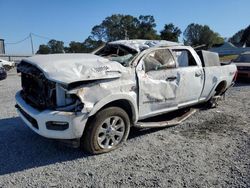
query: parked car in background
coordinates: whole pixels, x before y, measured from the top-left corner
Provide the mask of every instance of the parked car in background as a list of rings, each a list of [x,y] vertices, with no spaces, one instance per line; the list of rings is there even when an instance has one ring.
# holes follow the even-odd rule
[[[6,79],[7,75],[7,74],[3,66],[0,64],[0,80],[2,80]]]
[[[238,71],[238,75],[236,76],[240,79],[248,80],[249,82],[250,78],[250,52],[246,52],[241,54],[234,60],[232,61],[236,64]]]
[[[15,66],[15,62],[11,61],[7,61],[7,60],[0,59],[0,63],[5,69],[6,70],[8,71],[9,70]]]

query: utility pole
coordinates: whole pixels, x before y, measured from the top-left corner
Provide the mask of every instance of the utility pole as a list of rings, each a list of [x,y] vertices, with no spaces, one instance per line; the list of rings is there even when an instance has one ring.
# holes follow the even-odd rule
[[[30,38],[32,51],[32,55],[34,55],[34,48],[33,43],[32,34],[31,32],[29,36]]]

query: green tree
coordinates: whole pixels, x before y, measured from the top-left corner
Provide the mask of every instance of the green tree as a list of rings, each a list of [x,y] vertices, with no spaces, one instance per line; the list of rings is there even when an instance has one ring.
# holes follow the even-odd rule
[[[235,45],[236,46],[240,47],[244,44],[241,43],[241,39],[244,32],[244,29],[241,30],[236,33],[230,38],[229,39],[228,41]]]
[[[181,31],[178,27],[175,27],[173,23],[169,23],[171,24],[165,24],[164,29],[160,32],[160,36],[162,40],[166,40],[171,41],[178,42],[178,38],[182,32]]]
[[[64,43],[62,41],[58,41],[53,39],[51,40],[47,43],[47,45],[44,44],[40,45],[38,51],[35,53],[40,54],[51,54],[58,53],[62,53],[66,52],[64,50]]]
[[[224,42],[224,40],[220,35],[209,28],[209,26],[205,25],[204,26],[202,25],[191,23],[193,24],[188,25],[184,32],[184,42],[186,45],[197,46],[202,45],[206,45],[207,48],[211,48],[214,44],[220,44]]]
[[[102,41],[106,41],[108,40],[107,37],[105,26],[102,24],[98,25],[97,25],[93,27],[91,33],[91,37],[94,39],[92,40],[100,41],[98,40]]]
[[[139,34],[138,38],[143,39],[147,39],[151,40],[156,39],[160,39],[160,37],[161,36],[157,35],[157,31],[155,29],[156,25],[154,17],[150,15],[146,15],[146,16],[141,15],[140,17],[139,15],[139,26],[138,28]]]
[[[241,42],[240,40],[241,43],[246,45],[246,47],[250,47],[250,24],[244,31],[242,35]]]
[[[88,37],[83,43],[85,50],[84,48],[84,52],[91,52],[101,46],[105,44],[104,43],[102,40],[95,40],[90,37]]]
[[[108,17],[106,17],[100,25],[97,25],[92,28],[91,35],[92,40],[101,41],[112,41],[117,40],[124,39],[127,37],[132,38],[136,38],[137,36],[137,27],[138,21],[135,17],[128,15],[115,14]]]
[[[127,15],[115,14],[105,18],[100,25],[97,25],[92,28],[91,35],[91,40],[100,41],[105,41],[105,42],[118,40],[125,39],[139,39],[137,38],[146,39],[159,39],[159,37],[155,29],[156,25],[154,18],[154,17],[149,15],[145,16],[139,16],[139,18],[134,17],[130,15]]]
[[[85,52],[85,48],[84,43],[79,42],[71,41],[69,45],[69,47],[65,47],[64,49],[66,53],[81,53]]]
[[[64,53],[64,42],[62,41],[58,41],[53,39],[48,42],[48,46],[50,49],[52,54],[57,53]]]
[[[41,46],[40,44],[38,51],[35,53],[40,54],[50,54],[51,52],[49,47],[47,46],[49,45],[42,44]]]

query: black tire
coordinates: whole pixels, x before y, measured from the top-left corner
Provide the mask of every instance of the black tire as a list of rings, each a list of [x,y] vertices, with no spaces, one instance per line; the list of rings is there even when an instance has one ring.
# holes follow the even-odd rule
[[[97,113],[87,124],[81,139],[81,146],[83,150],[91,154],[98,154],[105,153],[111,151],[120,147],[122,143],[126,141],[130,130],[130,121],[128,116],[126,112],[122,109],[118,107],[109,107],[102,110]],[[119,132],[119,136],[115,134]],[[103,140],[104,136],[106,138]]]
[[[216,92],[217,91],[214,91],[211,98],[205,103],[205,107],[209,109],[211,108],[215,108],[219,105],[218,104],[215,98]]]
[[[219,103],[218,104],[219,100],[219,99],[221,96],[215,94],[217,93],[214,93],[214,94],[206,103],[206,107],[209,108],[214,108],[218,107]]]
[[[216,108],[218,106],[218,102],[214,99],[216,98],[211,98],[210,100],[206,102],[206,107],[209,108]]]

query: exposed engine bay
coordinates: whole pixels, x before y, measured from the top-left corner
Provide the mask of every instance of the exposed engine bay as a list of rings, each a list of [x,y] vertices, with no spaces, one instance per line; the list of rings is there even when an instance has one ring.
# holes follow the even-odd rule
[[[24,100],[33,107],[39,110],[43,110],[47,109],[54,110],[74,111],[77,105],[81,104],[77,96],[73,94],[67,94],[65,89],[55,82],[49,80],[44,76],[43,72],[36,67],[24,61],[17,65],[17,72],[21,73],[21,84],[22,86],[21,95]]]

